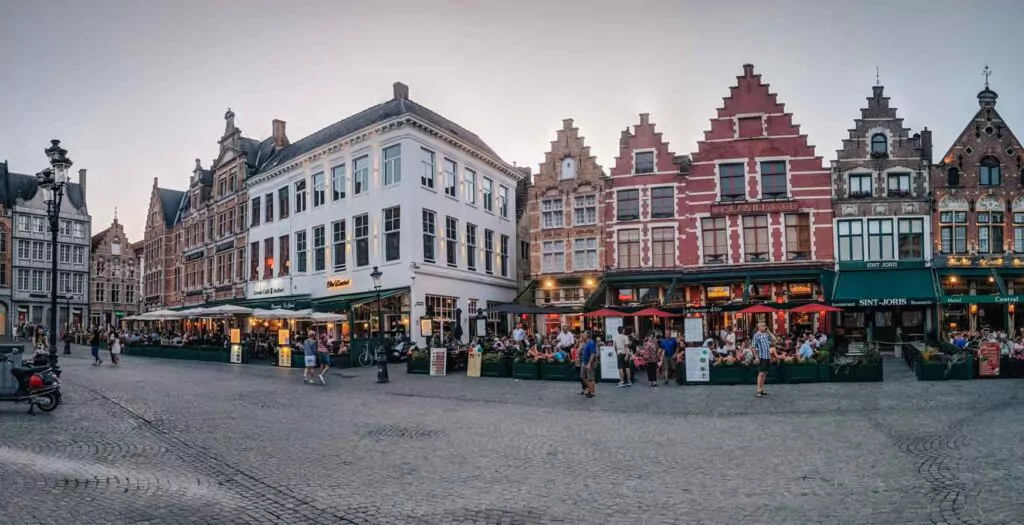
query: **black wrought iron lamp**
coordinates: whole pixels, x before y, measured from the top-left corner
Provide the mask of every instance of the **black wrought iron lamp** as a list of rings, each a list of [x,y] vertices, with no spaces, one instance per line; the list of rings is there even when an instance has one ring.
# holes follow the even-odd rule
[[[382,273],[376,265],[370,275],[373,280],[373,285],[376,292],[378,327],[378,348],[376,354],[376,358],[378,367],[376,383],[380,384],[389,382],[388,370],[387,366],[388,352],[385,346],[384,329],[384,323],[381,300],[382,278]]]
[[[50,147],[44,150],[50,162],[50,167],[36,174],[37,182],[44,197],[49,228],[51,235],[51,273],[50,308],[49,366],[56,368],[58,363],[57,347],[58,323],[58,241],[60,214],[65,188],[68,182],[68,172],[73,163],[67,156],[67,150],[60,148],[60,140],[52,139]]]

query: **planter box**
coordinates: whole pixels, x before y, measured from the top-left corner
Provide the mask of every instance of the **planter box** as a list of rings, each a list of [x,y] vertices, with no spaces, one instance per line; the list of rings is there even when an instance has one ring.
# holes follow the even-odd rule
[[[719,385],[755,384],[756,380],[756,368],[743,366],[712,366],[710,369],[710,378],[709,383]]]
[[[505,359],[504,358],[500,361],[496,362],[483,362],[481,365],[481,377],[510,377],[510,373]]]
[[[943,363],[933,363],[920,360],[915,363],[915,374],[918,380],[923,381],[967,380],[971,379],[974,374],[974,356],[968,355],[966,361],[953,366],[947,373],[947,364]]]
[[[820,379],[819,365],[816,363],[807,364],[785,363],[780,366],[781,378],[784,383],[794,384],[799,383],[809,383],[818,382]]]
[[[175,359],[214,362],[230,362],[230,350],[214,347],[202,349],[183,347],[170,347],[144,346],[142,347],[126,347],[124,351],[125,355],[156,358]]]
[[[406,363],[407,367],[407,374],[418,374],[429,375],[430,363],[429,359],[421,360],[408,359]]]
[[[535,380],[540,379],[540,368],[538,363],[515,363],[513,366],[513,377],[516,379]]]
[[[570,381],[579,378],[579,373],[574,365],[566,363],[542,363],[540,366],[540,376],[542,380],[559,381]]]
[[[1000,377],[1007,378],[1024,378],[1024,360],[1015,359],[1011,359],[1007,356],[1003,356],[1000,367]]]
[[[883,366],[881,360],[872,364],[859,364],[837,369],[829,364],[829,381],[834,382],[879,382],[883,381]]]

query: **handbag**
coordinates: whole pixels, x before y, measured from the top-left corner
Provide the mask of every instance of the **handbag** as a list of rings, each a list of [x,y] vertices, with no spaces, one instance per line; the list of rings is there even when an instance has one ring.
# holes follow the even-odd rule
[[[635,356],[637,357],[634,357],[634,365],[639,368],[642,367],[646,366],[646,362],[644,358],[639,356]]]

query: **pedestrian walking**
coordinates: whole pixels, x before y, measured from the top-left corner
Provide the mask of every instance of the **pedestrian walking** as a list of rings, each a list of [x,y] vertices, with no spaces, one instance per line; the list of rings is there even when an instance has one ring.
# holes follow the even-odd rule
[[[585,389],[585,396],[591,399],[596,396],[596,368],[598,360],[598,353],[596,343],[589,331],[584,333],[583,338],[583,344],[580,352],[581,356],[581,368],[580,377]]]
[[[756,397],[760,398],[766,395],[765,386],[766,375],[771,363],[772,351],[772,337],[767,331],[767,327],[765,323],[759,323],[758,328],[752,339],[752,343],[754,347],[755,357],[754,362],[757,366],[758,374],[757,373]]]
[[[98,329],[94,329],[89,341],[91,349],[91,354],[94,359],[93,366],[98,366],[102,364],[102,360],[99,356],[100,334]]]
[[[325,376],[331,366],[331,355],[330,353],[326,334],[322,335],[318,344],[317,351],[321,367],[319,378],[321,385],[326,385]]]
[[[631,381],[629,381],[629,369],[630,365],[629,348],[629,337],[625,335],[623,327],[619,326],[617,335],[613,339],[613,346],[616,353],[617,363],[620,379],[617,387],[624,387],[631,386]]]
[[[71,337],[70,332],[65,331],[63,338],[64,345],[63,352],[66,356],[71,354]]]
[[[643,344],[641,354],[645,364],[649,386],[656,388],[658,387],[658,374],[659,370],[662,365],[663,353],[660,347],[655,341],[653,335],[649,335]]]
[[[112,366],[116,367],[119,363],[119,356],[121,353],[121,343],[119,334],[115,331],[111,333],[109,344],[109,349]]]
[[[678,340],[674,337],[666,336],[658,343],[662,350],[662,364],[660,372],[664,380],[664,384],[668,384],[670,379],[674,377],[675,367],[673,357],[678,347]]]
[[[302,345],[304,357],[304,383],[314,384],[314,377],[316,365],[317,345],[314,331],[309,331],[305,340]]]

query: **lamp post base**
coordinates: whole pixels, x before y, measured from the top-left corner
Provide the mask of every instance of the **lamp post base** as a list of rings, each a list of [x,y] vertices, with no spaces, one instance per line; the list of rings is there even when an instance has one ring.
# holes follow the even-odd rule
[[[379,384],[389,383],[389,378],[387,364],[386,360],[384,361],[378,361],[377,379],[376,383]]]

